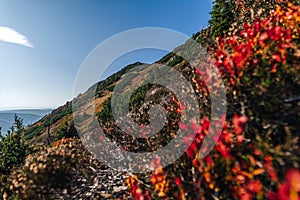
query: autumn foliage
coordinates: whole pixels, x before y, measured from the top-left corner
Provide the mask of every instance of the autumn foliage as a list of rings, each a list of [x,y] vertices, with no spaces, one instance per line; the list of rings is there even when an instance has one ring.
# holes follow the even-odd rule
[[[185,115],[186,105],[175,97],[173,93],[168,92],[165,108],[168,112],[170,121],[154,140],[134,140],[126,134],[123,135],[110,127],[115,125],[110,121],[106,121],[105,133],[117,142],[121,142],[125,151],[154,151],[176,137],[176,130],[181,129],[185,136],[182,141],[189,144],[183,155],[169,166],[163,167],[162,160],[158,158],[152,161],[155,171],[142,174],[130,174],[125,181],[131,199],[137,200],[160,199],[239,199],[300,200],[300,150],[299,146],[300,116],[300,10],[299,1],[271,0],[249,0],[227,1],[219,0],[233,10],[218,11],[213,13],[232,13],[232,18],[221,16],[222,23],[215,28],[213,24],[218,23],[219,17],[212,18],[212,26],[207,30],[213,32],[213,38],[200,38],[202,42],[210,40],[206,46],[211,56],[210,60],[203,65],[191,67],[183,58],[169,54],[164,60],[171,59],[172,67],[183,67],[198,96],[200,107],[199,113],[200,121],[180,122],[180,115]],[[72,190],[73,185],[68,183],[75,177],[89,177],[93,168],[87,166],[97,166],[79,140],[73,138],[59,140],[52,143],[51,147],[44,146],[25,158],[22,153],[21,161],[26,163],[11,171],[7,166],[16,160],[7,159],[9,164],[3,165],[3,171],[9,169],[9,176],[0,176],[1,183],[0,192],[4,199],[48,199],[50,194],[59,192],[64,193],[65,189]],[[218,78],[206,71],[207,64],[214,65],[226,86],[227,110],[217,119],[212,119],[211,108],[211,95],[220,95],[205,84],[210,80],[216,86],[220,85]],[[213,149],[203,157],[201,152],[205,137],[215,144]],[[101,119],[110,119],[109,100],[99,115]],[[16,149],[13,142],[16,138],[12,135],[9,141],[3,140],[4,145]],[[146,96],[146,90],[142,90],[134,95],[137,100]],[[62,126],[60,131],[63,135],[67,132],[74,133],[70,127]],[[135,110],[139,105],[132,100]],[[193,142],[189,142],[192,134]],[[140,126],[145,127],[144,121]],[[214,34],[220,33],[221,37]],[[223,26],[226,30],[221,30]]]
[[[300,199],[299,142],[298,138],[300,128],[299,123],[300,45],[300,7],[295,3],[280,1],[272,3],[272,7],[266,17],[245,21],[241,29],[229,31],[225,36],[215,38],[215,46],[209,48],[215,64],[226,84],[228,107],[225,124],[218,124],[222,131],[219,138],[215,138],[216,144],[213,150],[204,158],[199,157],[199,151],[204,138],[210,136],[209,127],[211,122],[209,115],[205,113],[200,123],[180,124],[180,128],[188,133],[196,133],[194,140],[183,156],[175,163],[163,169],[160,168],[144,180],[151,183],[151,187],[131,182],[132,199],[148,199],[150,190],[152,198],[203,199],[291,199],[296,200]],[[242,10],[247,10],[239,0],[235,5]],[[136,195],[137,187],[141,190],[147,196]],[[196,77],[203,73],[200,68],[195,70]],[[202,90],[203,84],[199,80],[198,88]]]

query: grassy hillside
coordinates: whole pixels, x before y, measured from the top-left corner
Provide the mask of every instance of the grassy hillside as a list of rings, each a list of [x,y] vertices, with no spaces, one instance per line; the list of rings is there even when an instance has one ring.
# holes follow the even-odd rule
[[[50,131],[51,139],[55,140],[56,133],[60,126],[67,120],[72,125],[72,102],[67,102],[66,104],[58,108],[53,110],[52,112],[30,126],[25,130],[25,138],[31,142],[36,143],[47,143],[48,131],[48,127],[50,127]],[[120,70],[119,72],[115,73],[104,80],[94,85],[84,93],[79,95],[77,98],[84,98],[89,95],[90,92],[97,86],[97,91],[95,95],[96,99],[100,102],[98,103],[99,109],[101,109],[101,103],[109,97],[112,90],[117,81],[121,78],[121,76],[127,72],[131,69],[142,64],[144,64],[139,62],[135,63],[127,66]],[[88,105],[82,105],[83,107]]]

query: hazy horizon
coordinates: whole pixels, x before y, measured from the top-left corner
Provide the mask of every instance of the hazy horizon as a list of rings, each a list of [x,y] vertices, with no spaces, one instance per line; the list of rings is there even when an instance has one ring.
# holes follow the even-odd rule
[[[7,111],[22,110],[48,110],[48,109],[52,110],[57,108],[58,107],[52,108],[47,108],[31,107],[7,107],[9,108],[4,107],[0,107],[0,112],[3,111]]]

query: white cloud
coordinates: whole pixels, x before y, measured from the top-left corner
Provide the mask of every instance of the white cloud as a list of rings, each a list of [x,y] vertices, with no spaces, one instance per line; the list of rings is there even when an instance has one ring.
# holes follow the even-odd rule
[[[9,43],[13,43],[21,45],[28,47],[34,47],[29,41],[26,36],[23,35],[13,29],[8,27],[0,26],[0,41],[9,42]]]

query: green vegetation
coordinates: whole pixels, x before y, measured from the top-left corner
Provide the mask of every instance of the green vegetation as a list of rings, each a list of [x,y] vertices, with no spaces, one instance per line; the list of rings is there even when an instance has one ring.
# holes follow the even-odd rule
[[[172,52],[170,53],[169,53],[159,60],[158,63],[165,63],[169,61],[170,59],[176,55],[176,54]]]
[[[43,119],[39,121],[43,123],[40,125],[35,125],[31,126],[27,129],[25,129],[25,140],[28,140],[33,138],[41,134],[43,130],[44,130],[49,126],[50,126],[64,117],[67,116],[72,113],[72,104],[69,102],[67,102],[67,104],[59,108],[52,111],[51,114],[48,115],[43,118]]]
[[[132,110],[132,108],[135,108],[140,106],[144,100],[146,96],[148,89],[152,86],[148,84],[147,84],[140,87],[135,91],[134,92],[130,98],[129,105],[129,109]],[[113,119],[111,107],[111,97],[110,97],[103,103],[103,107],[102,109],[97,115],[99,120],[103,122],[103,123],[108,122],[108,121]],[[115,105],[122,105],[123,101],[122,99],[119,99],[120,102],[115,102]]]
[[[122,76],[123,75],[128,72],[132,69],[138,66],[143,64],[144,63],[137,62],[133,64],[131,64],[129,65],[117,72],[107,78],[103,81],[99,82],[97,85],[96,93],[96,97],[100,97],[105,89],[108,89],[110,91],[114,90],[113,89],[111,85],[119,80]]]
[[[11,127],[11,131],[8,131],[8,133],[6,136],[2,136],[1,131],[0,134],[0,174],[7,174],[15,167],[23,163],[30,150],[27,144],[26,144],[23,136],[24,132],[23,120],[16,115],[15,114],[13,126]]]
[[[62,139],[63,138],[68,138],[77,137],[78,135],[77,136],[77,131],[74,124],[74,121],[71,121],[71,123],[68,122],[68,120],[64,120],[60,125],[57,131],[56,132],[55,139],[58,140]]]
[[[103,103],[103,107],[102,110],[98,113],[97,114],[99,120],[103,122],[105,122],[109,120],[110,119],[112,119],[113,115],[112,117],[111,106],[111,97],[110,97]]]
[[[212,37],[215,38],[215,37],[224,35],[230,28],[234,22],[235,20],[234,12],[235,6],[235,1],[229,0],[214,0],[213,6],[213,10],[210,12],[211,16],[211,20],[210,18],[209,23],[213,31],[212,32]]]

